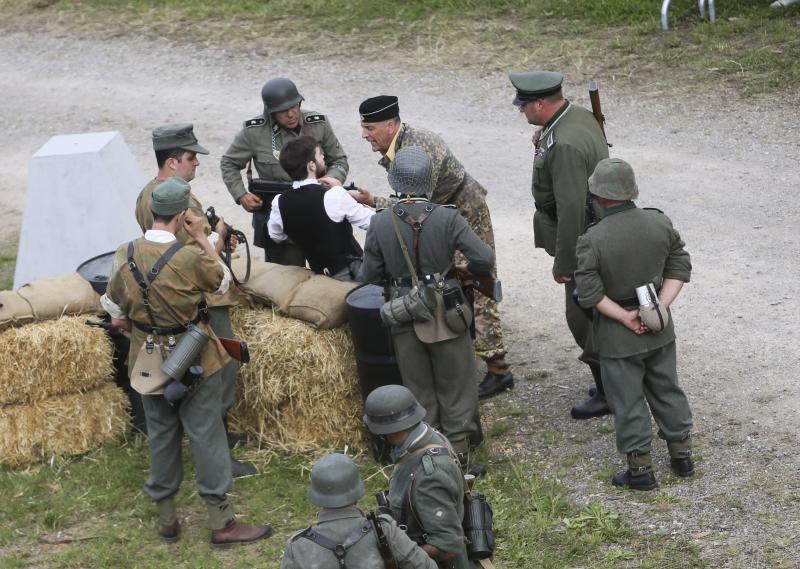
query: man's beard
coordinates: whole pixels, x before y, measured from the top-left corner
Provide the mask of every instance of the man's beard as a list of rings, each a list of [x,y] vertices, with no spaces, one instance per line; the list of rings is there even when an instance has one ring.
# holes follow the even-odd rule
[[[325,163],[323,161],[322,163],[318,162],[315,164],[317,165],[316,174],[318,179],[324,177],[327,172],[327,167]]]

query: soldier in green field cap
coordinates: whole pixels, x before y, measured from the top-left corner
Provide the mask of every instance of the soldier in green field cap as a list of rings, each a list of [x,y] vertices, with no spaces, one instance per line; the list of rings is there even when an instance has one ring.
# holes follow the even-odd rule
[[[593,343],[591,322],[572,298],[576,287],[573,276],[576,266],[575,247],[578,236],[584,231],[590,220],[587,204],[588,179],[599,161],[608,157],[608,146],[604,135],[591,112],[563,98],[562,89],[563,76],[558,72],[535,71],[509,74],[511,82],[517,91],[513,102],[525,116],[529,123],[543,129],[534,135],[535,150],[533,168],[532,191],[536,210],[533,221],[535,247],[544,249],[554,259],[552,274],[556,283],[564,285],[566,320],[573,337],[583,351],[579,359],[590,366],[596,387],[585,402],[575,405],[571,411],[573,418],[583,419],[605,415],[610,412],[605,396],[597,354]]]
[[[132,333],[129,366],[133,387],[142,394],[151,456],[149,476],[143,490],[157,505],[160,538],[169,543],[177,542],[180,532],[175,499],[183,478],[182,447],[183,433],[188,437],[195,462],[198,492],[207,505],[212,546],[251,542],[272,535],[270,526],[249,526],[237,523],[227,495],[232,486],[230,455],[227,447],[221,407],[223,370],[230,359],[204,316],[204,297],[225,294],[232,275],[206,236],[200,219],[187,211],[191,204],[190,185],[177,175],[159,184],[151,195],[152,226],[143,236],[118,248],[106,292],[100,302],[112,319],[112,324]],[[198,358],[203,376],[192,381],[191,390],[178,404],[171,404],[163,395],[163,386],[151,372],[159,367],[158,356],[181,342],[192,325],[210,336]],[[193,238],[197,246],[185,246],[175,238],[180,226]],[[150,362],[144,373],[135,373],[137,360],[149,358],[156,354],[156,363]]]
[[[364,483],[356,466],[350,458],[342,454],[329,454],[317,461],[311,471],[311,485],[308,492],[308,498],[311,503],[322,508],[317,514],[317,523],[293,535],[287,543],[280,569],[385,569],[393,557],[398,569],[437,569],[437,563],[414,543],[388,514],[376,516],[374,525],[355,504],[365,495]],[[389,551],[383,554],[379,548],[378,529],[384,537]]]
[[[151,210],[153,190],[166,179],[176,176],[189,183],[194,179],[199,162],[197,154],[210,154],[197,140],[191,122],[159,126],[152,131],[152,142],[158,168],[156,176],[146,184],[137,199],[135,215],[143,233],[152,228],[154,215]],[[237,290],[233,285],[226,294],[220,295],[212,295],[207,298],[211,325],[217,335],[229,338],[234,338],[230,316],[230,308],[237,304]],[[190,201],[189,212],[199,220],[205,234],[218,253],[222,251],[226,237],[225,220],[221,218],[215,229],[210,226],[204,213],[203,205],[195,195],[190,193]],[[223,388],[222,411],[227,430],[227,414],[235,402],[235,389],[238,366],[237,361],[230,361],[223,370]],[[252,475],[258,473],[253,465],[241,462],[231,457],[233,477]],[[177,240],[185,245],[198,246],[197,241],[182,227],[178,227],[176,235]],[[234,444],[235,436],[229,436],[230,445]],[[235,237],[231,237],[232,248],[236,246]]]
[[[666,440],[673,470],[678,476],[687,477],[694,474],[690,435],[692,419],[689,403],[677,380],[675,334],[669,308],[690,277],[691,263],[683,242],[669,219],[659,210],[637,207],[633,200],[639,195],[632,167],[621,159],[603,159],[597,166],[589,181],[589,191],[604,213],[601,220],[590,227],[577,241],[577,269],[575,273],[581,306],[595,310],[593,325],[608,401],[614,413],[618,451],[627,454],[628,469],[613,476],[612,484],[640,490],[650,490],[658,487],[649,457],[652,437],[650,411],[658,424],[660,437]]]

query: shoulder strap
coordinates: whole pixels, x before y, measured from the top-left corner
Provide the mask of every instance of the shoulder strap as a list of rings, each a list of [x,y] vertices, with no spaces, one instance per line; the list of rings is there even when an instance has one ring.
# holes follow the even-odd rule
[[[402,251],[405,261],[410,272],[412,283],[415,288],[419,288],[420,284],[417,272],[411,260],[407,247],[400,231],[399,225],[396,218],[405,214],[405,211],[394,206],[390,211],[390,215],[395,233]]]
[[[362,539],[367,534],[373,530],[373,527],[369,520],[364,520],[362,524],[347,536],[343,542],[337,544],[332,540],[320,534],[311,526],[304,531],[300,536],[309,540],[324,548],[333,552],[337,559],[340,569],[347,569],[344,560],[348,550]]]
[[[141,272],[134,259],[135,248],[134,241],[128,243],[127,256],[128,266],[133,276],[140,288],[143,299],[143,303],[145,307],[152,326],[156,327],[155,319],[149,302],[150,286],[177,251],[181,249],[184,245],[177,241],[160,257],[148,272],[146,278]]]

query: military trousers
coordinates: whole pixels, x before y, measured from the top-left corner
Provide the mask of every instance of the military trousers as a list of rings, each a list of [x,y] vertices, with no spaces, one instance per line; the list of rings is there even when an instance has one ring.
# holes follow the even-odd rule
[[[587,364],[594,363],[598,363],[599,357],[594,344],[593,335],[593,323],[591,319],[587,317],[582,308],[574,301],[573,296],[576,286],[575,282],[574,279],[564,285],[565,297],[565,315],[567,323],[575,341],[582,350],[579,360]]]
[[[183,432],[188,436],[195,465],[198,492],[205,502],[209,511],[209,524],[212,529],[222,529],[235,515],[225,496],[232,488],[230,456],[221,414],[222,380],[222,369],[199,382],[176,407],[170,406],[162,395],[142,395],[146,418],[151,456],[150,475],[144,486],[144,492],[156,502],[173,499],[183,479],[182,446]]]
[[[488,360],[505,354],[507,350],[504,342],[503,331],[497,302],[475,290],[474,311],[476,334],[474,345],[475,354],[483,360]],[[495,242],[491,217],[485,198],[485,192],[477,182],[468,177],[465,181],[464,188],[455,197],[454,204],[473,230],[481,240],[495,250]],[[458,251],[456,263],[465,263],[467,259]]]
[[[652,435],[650,411],[659,428],[659,436],[668,442],[684,441],[689,435],[693,425],[691,411],[686,395],[678,384],[676,366],[676,346],[674,341],[664,346],[646,353],[624,358],[600,358],[600,362],[607,401],[614,415],[618,451],[626,454],[632,452],[645,453],[650,451]]]
[[[233,359],[222,368],[222,386],[221,411],[224,420],[235,402],[236,392],[236,383],[239,366],[239,362]],[[234,338],[230,314],[230,307],[227,306],[223,307],[209,307],[209,325],[218,337]]]
[[[480,436],[478,430],[479,414],[477,384],[477,370],[472,343],[469,334],[465,333],[454,339],[428,344],[421,342],[417,337],[411,324],[392,328],[392,340],[403,383],[414,395],[427,412],[424,420],[441,431],[449,440],[457,452],[468,452],[469,440],[478,440]]]

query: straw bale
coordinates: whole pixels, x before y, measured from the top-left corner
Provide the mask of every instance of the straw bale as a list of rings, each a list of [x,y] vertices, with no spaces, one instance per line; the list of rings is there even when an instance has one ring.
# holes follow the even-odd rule
[[[100,297],[94,290],[89,282],[76,272],[59,277],[39,280],[24,285],[17,290],[18,294],[28,301],[37,320],[57,318],[63,315],[73,315],[87,313],[99,313],[103,311],[99,301]]]
[[[15,291],[0,291],[0,331],[12,326],[23,325],[35,319],[32,308],[28,302]]]
[[[81,454],[101,446],[119,437],[126,432],[129,423],[127,398],[124,392],[110,382],[87,392],[52,397],[24,405],[12,405],[0,407],[0,464],[15,467],[53,457]]]
[[[250,310],[238,307],[232,314],[234,329],[237,335],[249,343],[251,362],[241,368],[238,386],[238,400],[232,414],[232,425],[266,446],[276,446],[292,451],[305,451],[318,448],[345,447],[366,448],[366,437],[361,417],[363,413],[352,341],[348,329],[317,330],[302,321],[277,315],[270,309]]]
[[[57,320],[34,323],[0,332],[0,405],[29,403],[56,395],[86,391],[97,386],[113,374],[113,348],[103,330],[86,326],[84,317],[65,317]]]
[[[342,282],[323,275],[315,275],[310,279],[305,281],[296,288],[287,310],[282,310],[290,316],[310,323],[320,329],[340,327],[347,322],[347,314],[345,296],[358,284],[350,282]]]

